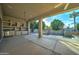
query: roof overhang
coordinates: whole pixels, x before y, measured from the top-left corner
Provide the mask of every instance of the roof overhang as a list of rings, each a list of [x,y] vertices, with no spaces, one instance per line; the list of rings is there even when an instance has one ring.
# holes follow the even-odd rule
[[[19,18],[27,20],[25,21],[32,20],[35,18],[39,18],[40,17],[45,18],[46,17],[55,15],[60,14],[66,12],[70,12],[68,11],[74,10],[79,8],[79,3],[27,3],[23,4],[19,3],[16,4],[12,3],[10,4],[2,4],[4,15],[9,16],[10,16],[14,17]]]

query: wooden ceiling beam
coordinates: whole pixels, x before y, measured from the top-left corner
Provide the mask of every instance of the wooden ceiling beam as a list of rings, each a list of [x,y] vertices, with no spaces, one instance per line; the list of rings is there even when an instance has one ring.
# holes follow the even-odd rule
[[[68,8],[69,4],[70,3],[67,3],[64,8],[65,11],[67,8]]]
[[[62,3],[57,4],[54,8],[57,8],[61,6],[62,5],[64,4]]]

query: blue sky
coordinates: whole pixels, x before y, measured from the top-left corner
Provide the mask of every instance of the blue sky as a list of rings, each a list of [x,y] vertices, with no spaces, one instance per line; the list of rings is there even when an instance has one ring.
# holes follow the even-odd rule
[[[43,19],[43,20],[47,26],[50,26],[51,22],[55,19],[58,19],[62,21],[65,25],[66,26],[68,26],[68,24],[71,24],[70,27],[74,27],[73,26],[72,22],[73,24],[73,18],[70,18],[69,15],[70,14],[74,11],[69,11],[71,12],[65,12],[67,13],[60,14],[53,16],[48,17]],[[76,22],[79,23],[79,16],[76,17]],[[79,10],[74,10],[75,12],[79,12]]]

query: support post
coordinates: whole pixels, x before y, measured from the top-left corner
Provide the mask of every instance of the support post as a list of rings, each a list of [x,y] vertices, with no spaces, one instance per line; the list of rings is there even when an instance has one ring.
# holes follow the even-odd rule
[[[38,32],[38,37],[41,38],[42,36],[42,18],[39,18],[39,24],[38,29],[39,27]]]
[[[28,22],[28,31],[27,33],[29,36],[30,32],[30,22]]]

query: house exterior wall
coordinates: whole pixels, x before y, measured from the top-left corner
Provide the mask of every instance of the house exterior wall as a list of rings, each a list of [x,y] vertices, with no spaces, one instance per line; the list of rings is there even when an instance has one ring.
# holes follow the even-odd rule
[[[2,24],[2,9],[0,4],[0,43],[3,37],[3,33]]]

